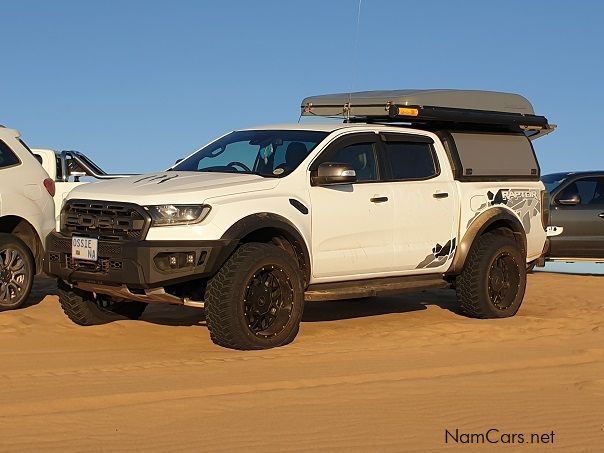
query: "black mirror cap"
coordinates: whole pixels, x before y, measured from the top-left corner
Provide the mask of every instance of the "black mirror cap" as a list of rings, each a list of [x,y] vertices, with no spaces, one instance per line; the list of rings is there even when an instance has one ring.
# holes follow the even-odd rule
[[[340,184],[350,184],[357,181],[356,173],[353,167],[348,164],[329,162],[321,163],[316,171],[311,173],[311,185],[316,186],[322,186]]]
[[[572,206],[581,204],[581,199],[579,195],[575,194],[571,196],[563,199],[558,199],[557,202],[558,204],[563,205]]]
[[[180,158],[176,160],[174,164],[175,165],[176,165],[183,161],[184,159],[182,158]]]

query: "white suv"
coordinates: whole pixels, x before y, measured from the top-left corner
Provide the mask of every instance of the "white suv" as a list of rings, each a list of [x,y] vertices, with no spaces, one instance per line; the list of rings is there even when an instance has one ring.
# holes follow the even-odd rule
[[[513,94],[453,90],[405,91],[360,93],[309,98],[303,102],[303,114],[331,116],[344,113],[348,120],[342,124],[291,124],[234,131],[211,143],[167,171],[78,187],[70,193],[61,215],[61,230],[48,238],[47,271],[59,278],[60,301],[66,314],[79,325],[97,324],[121,317],[138,318],[148,303],[171,303],[204,307],[212,341],[229,348],[256,349],[285,345],[296,337],[305,300],[345,299],[429,288],[455,286],[462,311],[473,317],[500,318],[515,315],[522,302],[526,281],[526,264],[540,258],[546,241],[547,209],[543,207],[544,187],[539,178],[539,167],[529,139],[553,130],[545,117],[535,115],[528,100]]]
[[[54,181],[47,174],[19,136],[18,131],[0,126],[0,309],[12,309],[20,307],[27,299],[31,290],[34,275],[41,272],[44,254],[43,240],[54,228]]]

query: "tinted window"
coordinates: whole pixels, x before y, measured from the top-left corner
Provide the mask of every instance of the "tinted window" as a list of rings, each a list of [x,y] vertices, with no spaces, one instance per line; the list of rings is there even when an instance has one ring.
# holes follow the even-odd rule
[[[384,142],[385,156],[390,165],[392,174],[392,179],[397,180],[402,180],[425,179],[437,175],[437,170],[431,145],[426,143],[398,142]]]
[[[532,177],[537,178],[539,174],[539,168],[529,140],[524,134],[512,134],[468,133],[452,132],[464,176],[475,177],[496,177],[500,176],[521,178]]]
[[[575,195],[579,195],[581,199],[581,205],[600,204],[604,205],[604,178],[585,178],[573,182],[563,189],[557,198],[559,199],[568,199]]]
[[[343,163],[352,166],[355,170],[358,182],[369,181],[378,181],[378,173],[374,147],[372,143],[360,143],[343,147],[329,156],[329,160],[336,163]]]
[[[198,151],[188,158],[176,165],[171,169],[183,171],[254,173],[263,176],[283,176],[292,172],[306,157],[328,134],[324,132],[300,130],[250,130],[230,133]]]
[[[17,157],[8,146],[4,142],[0,140],[0,168],[7,167],[18,164],[19,161]]]

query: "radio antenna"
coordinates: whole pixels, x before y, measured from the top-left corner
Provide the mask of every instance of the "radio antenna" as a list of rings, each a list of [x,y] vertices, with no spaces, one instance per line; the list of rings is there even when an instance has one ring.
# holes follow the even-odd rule
[[[357,8],[357,17],[355,34],[353,40],[353,45],[352,66],[350,86],[347,106],[344,106],[344,113],[346,117],[347,123],[350,119],[351,103],[351,95],[353,90],[356,83],[356,79],[358,64],[358,45],[360,29],[361,8],[362,4],[362,0],[359,0]]]

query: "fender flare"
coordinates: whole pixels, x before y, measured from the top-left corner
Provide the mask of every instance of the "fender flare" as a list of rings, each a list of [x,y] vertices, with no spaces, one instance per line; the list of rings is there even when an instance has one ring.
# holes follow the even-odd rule
[[[507,227],[512,231],[515,240],[520,247],[523,255],[526,256],[527,250],[527,242],[526,233],[519,219],[510,211],[501,207],[493,207],[479,215],[472,223],[459,243],[451,266],[447,272],[448,275],[457,274],[462,270],[476,239],[486,232],[492,229],[502,227]]]
[[[288,219],[280,215],[266,212],[262,212],[249,215],[239,220],[230,227],[226,231],[221,238],[237,245],[250,236],[263,231],[271,231],[279,232],[290,243],[297,258],[304,277],[304,281],[305,285],[309,283],[311,266],[309,249],[303,236],[295,225]]]

